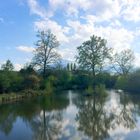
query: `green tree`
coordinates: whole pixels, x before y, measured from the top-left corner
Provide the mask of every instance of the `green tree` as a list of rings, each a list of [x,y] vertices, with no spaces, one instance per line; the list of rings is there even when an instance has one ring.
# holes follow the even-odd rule
[[[70,65],[71,64],[67,63],[67,70],[70,71]]]
[[[39,84],[40,80],[39,77],[38,77],[35,75],[30,75],[26,77],[24,81],[24,88],[31,89],[38,89],[39,88]]]
[[[28,64],[24,66],[25,67],[21,69],[20,72],[23,77],[25,77],[29,75],[37,75],[36,71],[33,69],[32,65],[28,65]]]
[[[9,60],[7,60],[6,63],[1,66],[1,69],[7,71],[11,71],[15,68],[14,67],[11,61]]]
[[[110,58],[110,57],[109,53],[111,49],[107,48],[106,45],[107,41],[106,40],[101,38],[102,37],[98,37],[93,35],[93,36],[90,37],[90,40],[86,41],[87,42],[82,43],[82,45],[77,48],[78,52],[78,54],[76,58],[77,58],[77,61],[79,65],[82,69],[91,70],[92,70],[93,76],[95,76],[97,72],[99,72],[102,68],[106,58]]]
[[[22,86],[23,78],[18,72],[12,71],[1,71],[0,74],[0,91],[1,93],[6,92],[14,91],[18,91],[20,90]]]
[[[116,53],[113,58],[114,58],[113,61],[113,67],[118,74],[125,76],[129,74],[133,68],[133,63],[135,58],[134,56],[134,52],[133,54],[132,50],[128,49],[126,50],[124,50],[119,53]]]
[[[0,93],[7,92],[7,91],[10,86],[10,79],[6,76],[8,75],[3,72],[1,72],[0,75]]]
[[[140,93],[140,70],[138,70],[134,72],[128,76],[125,87],[125,90],[133,93]]]
[[[74,62],[73,67],[74,72],[76,69],[76,64]]]
[[[34,57],[33,58],[33,65],[38,67],[43,71],[43,75],[46,76],[46,70],[50,64],[52,64],[58,61],[60,57],[60,56],[56,51],[57,47],[58,49],[59,43],[56,38],[56,36],[52,34],[50,30],[46,31],[39,31],[37,35],[37,36],[39,39],[36,44],[37,47],[38,45],[38,48],[36,48]]]
[[[71,71],[73,71],[73,63],[71,63],[70,66]]]

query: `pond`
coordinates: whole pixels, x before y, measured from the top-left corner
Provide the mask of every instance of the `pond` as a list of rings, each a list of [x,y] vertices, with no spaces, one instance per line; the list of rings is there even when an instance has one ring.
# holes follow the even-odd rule
[[[131,94],[118,93],[114,90],[107,91],[107,96],[99,95],[87,97],[83,96],[82,91],[66,91],[59,93],[43,97],[39,97],[32,99],[16,103],[10,104],[0,105],[0,140],[140,140],[140,95]]]

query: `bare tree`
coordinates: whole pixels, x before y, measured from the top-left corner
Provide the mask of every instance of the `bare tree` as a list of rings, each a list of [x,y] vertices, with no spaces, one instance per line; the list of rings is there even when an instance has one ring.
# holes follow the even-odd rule
[[[134,56],[134,52],[133,54],[132,50],[128,49],[126,50],[124,50],[119,53],[116,53],[113,58],[113,67],[118,74],[122,75],[126,76],[125,75],[129,74],[133,67],[133,63],[135,58]]]
[[[48,67],[50,65],[57,62],[60,58],[60,56],[57,52],[56,49],[58,48],[59,44],[59,42],[57,40],[55,35],[50,32],[52,31],[48,30],[46,31],[38,31],[37,37],[39,38],[39,39],[36,44],[36,46],[38,46],[35,51],[35,53],[33,59],[33,65],[39,67],[43,72],[44,77],[46,74],[46,70]]]

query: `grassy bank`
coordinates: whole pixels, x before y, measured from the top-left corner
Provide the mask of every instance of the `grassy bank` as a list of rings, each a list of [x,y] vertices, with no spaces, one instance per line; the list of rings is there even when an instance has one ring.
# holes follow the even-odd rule
[[[27,91],[23,91],[19,93],[8,93],[0,94],[0,104],[2,104],[14,102],[20,101],[28,98],[39,96],[43,95],[41,94],[46,94],[45,91],[39,91],[41,90],[36,91],[32,90],[25,90]]]

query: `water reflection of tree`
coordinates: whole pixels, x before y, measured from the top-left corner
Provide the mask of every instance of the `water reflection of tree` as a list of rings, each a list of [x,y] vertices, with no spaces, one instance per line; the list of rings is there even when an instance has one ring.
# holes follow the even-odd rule
[[[62,113],[61,110],[65,109],[68,104],[69,104],[69,100],[63,96],[57,96],[59,97],[53,96],[45,96],[47,97],[42,97],[36,98],[32,100],[27,100],[23,102],[19,103],[3,105],[0,106],[0,131],[4,132],[6,135],[10,133],[13,127],[14,122],[16,121],[17,117],[20,117],[26,124],[30,124],[27,126],[31,127],[32,131],[34,136],[33,137],[37,140],[51,140],[53,135],[54,136],[56,137],[59,134],[60,130],[62,117]]]
[[[90,137],[95,140],[101,140],[109,136],[108,131],[110,127],[111,122],[113,118],[113,115],[109,114],[106,114],[105,110],[103,109],[105,102],[107,96],[103,95],[94,95],[93,98],[82,98],[77,100],[76,102],[76,106],[77,106],[79,110],[77,115],[76,118],[77,121],[79,126],[78,127],[79,130],[84,132],[85,134],[86,135]]]
[[[12,111],[11,113],[11,108],[12,110],[11,106],[3,105],[1,105],[0,108],[0,131],[4,132],[7,136],[8,135],[12,129],[13,128],[13,124],[16,120],[16,117]]]
[[[34,118],[30,123],[32,129],[34,134],[33,137],[34,140],[52,140],[57,139],[57,138],[61,131],[61,126],[62,116],[61,112],[56,111],[52,112],[46,112],[42,111],[40,114],[35,117]]]
[[[41,111],[30,121],[30,125],[32,129],[34,136],[33,134],[33,139],[36,140],[53,140],[58,139],[59,136],[61,132],[62,122],[62,117],[63,109],[69,104],[68,99],[59,96],[55,97],[51,96],[52,97],[43,98],[40,103]]]
[[[0,121],[0,130],[6,134],[7,135],[10,133],[13,127],[13,123],[15,122],[16,118],[13,114],[9,114],[6,118],[5,120],[5,118],[1,120]],[[1,119],[1,118],[0,117],[0,119]]]
[[[135,102],[133,102],[131,97],[129,97],[131,96],[123,93],[121,94],[120,95],[120,101],[118,109],[120,109],[116,112],[114,112],[115,117],[114,118],[113,123],[112,121],[112,126],[115,130],[115,127],[119,127],[117,126],[121,125],[126,128],[129,129],[134,129],[136,126],[136,116],[134,115],[135,109]]]

